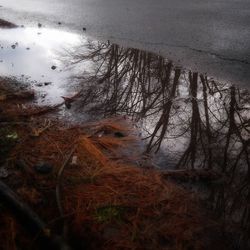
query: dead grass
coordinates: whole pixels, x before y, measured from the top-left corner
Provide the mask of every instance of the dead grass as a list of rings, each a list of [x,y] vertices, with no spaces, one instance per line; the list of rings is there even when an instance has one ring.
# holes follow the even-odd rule
[[[38,118],[28,120],[26,125],[18,124],[14,127],[18,135],[19,142],[12,151],[7,160],[8,165],[11,175],[7,182],[19,195],[28,204],[58,233],[60,229],[60,219],[55,197],[55,190],[57,183],[57,174],[70,151],[76,146],[73,156],[77,160],[75,165],[67,164],[64,172],[62,184],[62,203],[69,230],[69,242],[75,249],[169,249],[173,250],[192,249],[212,249],[213,242],[206,232],[213,230],[217,225],[205,217],[195,197],[174,184],[163,179],[160,173],[154,170],[137,168],[133,162],[124,158],[123,150],[131,149],[136,152],[136,137],[132,136],[133,131],[128,121],[121,117],[100,121],[70,128],[53,120],[54,124],[35,137],[32,131],[37,127],[41,128],[44,124],[44,118]],[[12,217],[5,211],[0,215],[2,247],[7,250],[24,249],[32,244],[33,248],[39,248],[35,243],[34,239],[28,239]],[[34,165],[40,161],[49,162],[53,167],[52,174],[44,175],[38,174],[34,169]],[[121,133],[123,137],[116,137],[117,132]]]

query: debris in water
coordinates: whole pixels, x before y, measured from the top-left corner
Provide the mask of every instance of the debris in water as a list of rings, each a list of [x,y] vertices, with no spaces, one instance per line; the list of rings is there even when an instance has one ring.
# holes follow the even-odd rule
[[[18,26],[14,24],[5,20],[1,19],[0,20],[0,27],[3,28],[15,28]]]

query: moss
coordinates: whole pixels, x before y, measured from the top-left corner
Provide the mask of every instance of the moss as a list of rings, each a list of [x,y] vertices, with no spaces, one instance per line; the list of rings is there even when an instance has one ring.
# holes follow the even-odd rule
[[[113,220],[120,222],[122,221],[122,215],[124,214],[125,210],[123,207],[118,206],[114,206],[110,205],[111,206],[107,206],[101,207],[96,209],[95,217],[98,222],[105,223],[109,222]]]

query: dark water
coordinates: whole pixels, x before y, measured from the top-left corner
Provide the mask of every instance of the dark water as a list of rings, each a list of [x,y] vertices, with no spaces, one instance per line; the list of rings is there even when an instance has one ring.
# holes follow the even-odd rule
[[[37,26],[38,21],[48,27],[58,27],[57,22],[62,22],[61,28],[81,33],[84,26],[88,34],[102,40],[110,40],[116,43],[122,44],[126,47],[136,47],[153,51],[161,54],[187,68],[211,75],[222,82],[228,82],[241,85],[249,88],[250,70],[250,0],[244,0],[151,0],[70,0],[0,0],[0,16],[18,24],[32,25]]]

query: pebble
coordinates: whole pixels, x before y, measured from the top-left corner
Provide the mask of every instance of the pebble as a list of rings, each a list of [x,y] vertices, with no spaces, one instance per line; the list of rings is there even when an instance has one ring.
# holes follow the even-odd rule
[[[6,167],[1,167],[0,170],[0,178],[7,178],[9,175],[9,173]]]

